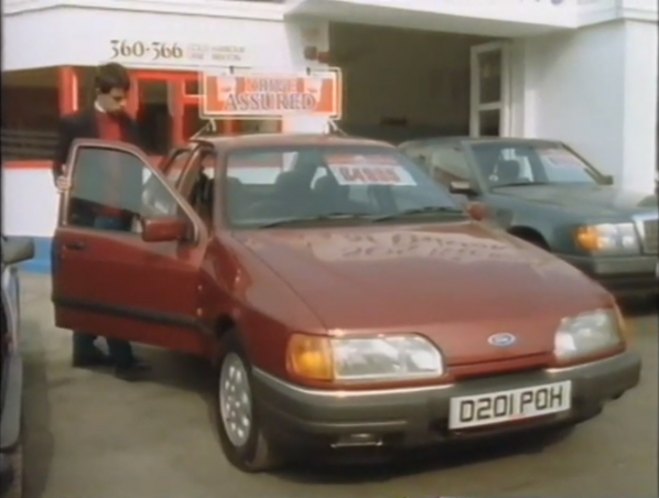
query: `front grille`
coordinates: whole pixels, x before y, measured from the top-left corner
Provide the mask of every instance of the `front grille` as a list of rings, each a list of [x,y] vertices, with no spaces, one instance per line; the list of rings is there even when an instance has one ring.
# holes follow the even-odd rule
[[[643,249],[645,253],[652,254],[657,254],[659,246],[659,220],[656,218],[652,219],[646,219],[642,221],[643,231]]]
[[[536,353],[510,358],[485,362],[472,363],[453,365],[450,366],[452,372],[457,380],[476,379],[488,377],[495,375],[509,375],[530,374],[534,372],[539,372],[548,367],[553,357],[552,354],[544,353]]]

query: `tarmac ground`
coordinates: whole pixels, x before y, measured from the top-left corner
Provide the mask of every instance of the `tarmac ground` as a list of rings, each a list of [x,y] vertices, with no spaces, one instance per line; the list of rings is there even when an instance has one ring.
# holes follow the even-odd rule
[[[54,327],[48,277],[22,274],[22,329],[25,364],[24,469],[24,498],[174,498],[246,497],[271,498],[310,497],[318,498],[359,497],[515,496],[646,497],[657,496],[658,356],[658,326],[656,312],[643,305],[631,308],[627,314],[636,336],[635,345],[644,360],[641,385],[607,406],[602,414],[564,434],[550,438],[531,436],[488,445],[433,453],[389,463],[360,466],[299,465],[276,473],[251,475],[238,472],[224,458],[213,426],[210,400],[214,382],[210,367],[200,360],[160,350],[139,347],[139,353],[154,366],[146,381],[131,384],[117,379],[110,372],[73,369],[70,364],[71,334]]]

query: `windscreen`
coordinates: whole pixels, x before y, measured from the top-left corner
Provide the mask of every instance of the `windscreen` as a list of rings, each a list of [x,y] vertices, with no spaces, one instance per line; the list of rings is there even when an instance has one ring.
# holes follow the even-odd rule
[[[359,218],[366,223],[372,217],[392,215],[405,211],[429,207],[446,208],[454,211],[459,208],[446,190],[436,184],[417,166],[396,150],[382,147],[339,147],[333,146],[242,150],[230,154],[227,161],[225,190],[228,216],[231,225],[248,227],[263,226],[280,219],[314,219],[319,225],[331,217]]]
[[[484,176],[492,187],[500,187],[512,185],[553,184],[597,184],[599,175],[596,171],[568,149],[560,146],[516,143],[485,143],[483,144],[473,144],[471,147],[479,167]]]

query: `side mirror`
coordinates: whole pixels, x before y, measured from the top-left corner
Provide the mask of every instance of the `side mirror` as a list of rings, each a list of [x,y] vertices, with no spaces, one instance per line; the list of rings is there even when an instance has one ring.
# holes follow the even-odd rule
[[[457,194],[469,196],[477,195],[477,193],[468,181],[451,181],[449,184],[449,191],[454,194]]]
[[[473,220],[478,221],[482,221],[486,219],[489,215],[489,211],[486,205],[480,202],[470,202],[467,206],[466,210],[468,214]]]
[[[142,238],[145,242],[155,242],[176,241],[184,239],[187,231],[188,225],[186,221],[177,217],[156,217],[152,218],[146,218],[141,220]]]
[[[2,258],[3,264],[15,264],[33,259],[35,251],[34,242],[32,238],[18,237],[2,237]]]
[[[611,175],[603,175],[603,184],[609,186],[614,184],[614,177]]]

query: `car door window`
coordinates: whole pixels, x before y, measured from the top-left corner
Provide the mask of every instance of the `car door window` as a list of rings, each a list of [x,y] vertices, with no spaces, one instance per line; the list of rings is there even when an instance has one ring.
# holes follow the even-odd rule
[[[127,232],[140,232],[139,220],[148,217],[163,217],[174,216],[187,217],[182,208],[165,184],[140,158],[127,151],[98,147],[80,147],[77,152],[73,168],[68,210],[65,217],[66,224],[72,226]]]
[[[435,180],[446,186],[455,181],[464,181],[472,183],[474,178],[464,153],[459,148],[450,146],[435,147],[430,156],[429,165],[431,174]]]

